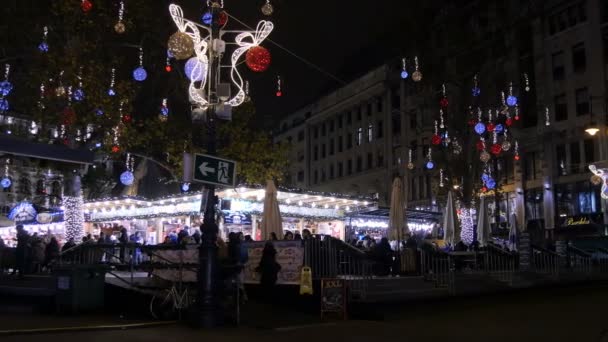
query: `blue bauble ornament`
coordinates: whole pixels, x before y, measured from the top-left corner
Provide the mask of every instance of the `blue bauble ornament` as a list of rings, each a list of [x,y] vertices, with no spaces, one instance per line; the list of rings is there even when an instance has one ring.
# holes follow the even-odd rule
[[[500,134],[504,132],[504,126],[501,124],[497,124],[495,127],[495,132]]]
[[[514,95],[509,95],[507,98],[506,103],[507,101],[507,105],[512,107],[516,105],[517,105],[518,101],[517,97],[513,96]]]
[[[78,102],[82,101],[84,98],[84,90],[80,88],[79,88],[75,90],[73,94],[73,99]]]
[[[7,96],[12,91],[13,87],[13,86],[9,81],[5,80],[5,81],[0,82],[0,94],[2,94],[2,96]]]
[[[147,77],[147,73],[145,69],[144,68],[140,66],[133,71],[133,78],[137,81],[141,81],[139,82],[146,80]]]
[[[128,186],[132,185],[134,181],[134,177],[133,173],[129,171],[124,171],[120,176],[120,180],[123,185]]]
[[[432,161],[428,161],[426,164],[426,168],[430,170],[434,168],[435,165],[434,164]]]
[[[162,107],[161,108],[161,114],[165,116],[167,116],[169,113],[169,108],[164,106]]]
[[[5,99],[1,99],[0,102],[0,112],[4,112],[9,110],[9,102]]]
[[[201,18],[202,22],[206,25],[211,25],[212,21],[212,16],[211,12],[205,12]]]
[[[486,125],[481,122],[479,122],[475,125],[474,129],[477,134],[482,135],[486,130]]]
[[[205,63],[200,62],[197,57],[191,57],[186,63],[184,68],[186,76],[192,81],[197,82],[203,81],[206,77],[207,71],[207,67]]]
[[[496,183],[494,179],[490,178],[486,181],[486,184],[485,182],[487,188],[490,189],[494,189],[496,187]]]
[[[476,87],[472,88],[472,94],[474,97],[478,97],[480,94],[480,89],[479,87]]]
[[[491,177],[487,174],[486,173],[482,174],[481,178],[484,183],[486,183],[490,178]]]
[[[400,75],[402,79],[407,79],[409,75],[409,73],[407,71],[403,70]]]
[[[95,111],[95,114],[99,116],[101,116],[105,113],[104,112],[101,108],[97,108]]]
[[[5,177],[0,181],[0,185],[5,189],[10,187],[12,183],[12,182],[9,177]]]
[[[108,95],[111,96],[115,96],[116,94],[114,89],[112,88],[111,87],[108,91]]]
[[[43,43],[40,43],[38,47],[39,51],[44,52],[48,52],[49,48],[48,44],[45,42],[41,42]]]
[[[190,188],[190,185],[187,183],[183,183],[181,187],[181,190],[184,192],[188,192]]]
[[[95,145],[96,148],[99,148],[103,145],[99,142],[97,142]]]

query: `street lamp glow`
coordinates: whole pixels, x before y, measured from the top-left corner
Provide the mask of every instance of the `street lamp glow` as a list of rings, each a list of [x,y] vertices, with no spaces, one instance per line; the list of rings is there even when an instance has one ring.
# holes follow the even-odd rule
[[[599,132],[599,128],[595,127],[596,126],[592,126],[586,129],[585,128],[585,132],[592,136],[594,136]]]

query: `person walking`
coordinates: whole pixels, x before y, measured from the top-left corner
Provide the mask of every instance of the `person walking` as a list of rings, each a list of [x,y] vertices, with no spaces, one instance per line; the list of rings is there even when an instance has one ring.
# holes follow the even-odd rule
[[[25,273],[26,267],[26,262],[28,255],[29,244],[30,240],[30,236],[26,230],[24,229],[23,225],[16,225],[17,234],[16,239],[17,243],[16,252],[16,268],[12,273],[16,273],[17,270],[19,278],[23,278]]]
[[[277,263],[276,258],[277,251],[271,241],[267,241],[263,250],[261,259],[256,270],[260,275],[260,282],[265,299],[270,301],[272,298],[275,286],[278,279],[278,274],[282,267]]]
[[[60,251],[59,244],[56,238],[57,237],[52,236],[49,242],[46,246],[45,251],[45,259],[43,265],[44,268],[48,270],[54,261],[58,258]]]

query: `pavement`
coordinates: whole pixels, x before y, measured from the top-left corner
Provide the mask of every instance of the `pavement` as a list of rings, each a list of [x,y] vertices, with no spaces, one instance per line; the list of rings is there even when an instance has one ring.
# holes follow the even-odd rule
[[[426,340],[477,341],[608,341],[608,321],[604,313],[608,310],[608,283],[594,284],[527,290],[513,293],[393,304],[380,306],[371,304],[354,307],[353,320],[320,322],[319,317],[300,305],[290,306],[287,300],[269,304],[253,303],[243,311],[244,320],[240,327],[225,327],[213,330],[196,330],[181,324],[135,328],[126,324],[147,323],[151,321],[129,317],[110,315],[51,316],[24,312],[19,314],[0,314],[0,330],[13,329],[21,327],[86,326],[117,324],[127,325],[121,329],[89,331],[70,331],[63,333],[54,331],[15,335],[0,334],[0,342],[22,342],[47,340],[67,342],[74,341],[109,341],[116,342],[127,341],[164,342],[208,339],[212,341],[294,341],[371,341],[398,340],[403,341]],[[602,332],[606,334],[605,339],[601,339]]]

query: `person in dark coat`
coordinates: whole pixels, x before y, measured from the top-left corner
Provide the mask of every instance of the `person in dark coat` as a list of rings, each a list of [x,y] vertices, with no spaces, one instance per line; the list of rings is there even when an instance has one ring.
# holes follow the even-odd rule
[[[23,225],[17,225],[16,228],[17,232],[17,236],[16,238],[17,242],[16,253],[16,262],[17,266],[15,271],[13,273],[18,270],[19,276],[20,278],[24,277],[25,272],[26,268],[26,263],[28,255],[28,249],[29,249],[28,245],[30,240],[30,236],[26,230],[24,229]]]
[[[125,256],[126,252],[126,247],[125,245],[129,242],[129,238],[128,233],[126,228],[122,226],[120,226],[120,230],[121,234],[118,240],[119,240],[119,244],[121,244],[119,257],[121,261],[126,262]]]
[[[201,236],[200,231],[199,229],[195,229],[195,231],[192,235],[193,241],[194,239],[195,244],[200,244],[201,242]]]
[[[245,235],[244,237],[244,241],[247,242],[253,242],[253,240],[251,236],[252,235]]]
[[[377,244],[373,250],[374,256],[377,262],[377,275],[381,276],[385,276],[389,275],[393,262],[393,252],[391,248],[390,244],[387,238],[382,238],[379,244]]]
[[[267,300],[271,299],[273,295],[273,291],[275,286],[278,279],[278,274],[282,267],[277,263],[276,258],[277,251],[271,241],[267,241],[263,250],[261,259],[259,264],[256,270],[260,275],[260,283],[265,296]]]
[[[60,251],[59,244],[56,238],[53,236],[50,240],[48,244],[46,245],[45,254],[45,258],[44,262],[43,267],[48,269],[52,262],[58,258]]]
[[[271,232],[270,235],[270,240],[272,241],[276,241],[278,240],[277,236],[275,232]]]

